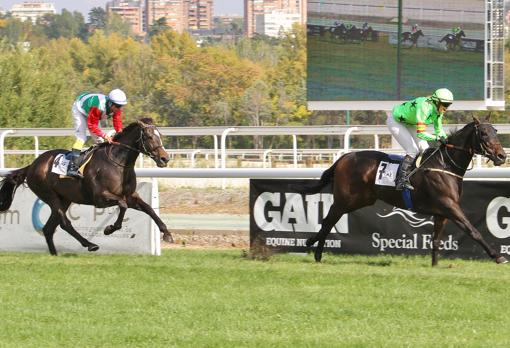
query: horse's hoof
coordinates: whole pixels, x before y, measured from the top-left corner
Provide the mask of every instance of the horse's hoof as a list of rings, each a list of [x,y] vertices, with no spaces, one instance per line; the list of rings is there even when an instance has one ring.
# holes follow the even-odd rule
[[[503,264],[508,263],[508,260],[503,256],[501,256],[497,258],[496,261],[499,264]]]
[[[88,251],[90,252],[97,251],[99,248],[99,246],[94,244],[92,244],[88,246]]]
[[[322,254],[320,253],[315,253],[314,256],[316,262],[320,263],[322,258]]]
[[[168,243],[174,243],[174,241],[172,235],[168,232],[164,233],[163,234],[163,240]]]
[[[104,229],[104,233],[105,235],[109,235],[116,231],[116,230],[113,225],[110,225],[108,226]]]

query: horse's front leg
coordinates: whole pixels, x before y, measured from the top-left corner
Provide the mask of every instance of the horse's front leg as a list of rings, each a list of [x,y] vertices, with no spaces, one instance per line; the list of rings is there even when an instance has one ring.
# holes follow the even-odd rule
[[[121,229],[123,220],[125,215],[125,213],[128,207],[126,200],[122,197],[114,194],[108,191],[103,191],[100,196],[105,200],[116,201],[118,205],[120,210],[117,219],[113,225],[107,226],[104,230],[104,235],[109,235],[116,231]]]
[[[119,214],[116,221],[115,221],[113,225],[112,225],[107,226],[104,230],[104,235],[109,235],[116,231],[121,229],[122,227],[122,222],[124,218],[127,208],[119,205],[119,210],[120,208]]]
[[[456,202],[451,202],[453,203],[447,206],[449,210],[449,218],[463,230],[467,233],[477,242],[481,245],[489,256],[495,260],[498,264],[503,263],[507,263],[508,261],[505,257],[498,253],[493,249],[489,245],[483,238],[479,231],[471,224],[465,215],[460,207]]]
[[[154,221],[160,230],[163,234],[163,240],[169,243],[173,243],[173,238],[171,234],[168,230],[166,225],[155,212],[149,204],[147,204],[135,191],[131,196],[127,197],[127,202],[129,207],[143,212],[150,216]]]
[[[438,262],[438,256],[441,239],[442,231],[443,233],[445,225],[447,221],[445,217],[437,215],[435,215],[434,218],[434,229],[433,233],[432,252],[432,266],[437,266]]]

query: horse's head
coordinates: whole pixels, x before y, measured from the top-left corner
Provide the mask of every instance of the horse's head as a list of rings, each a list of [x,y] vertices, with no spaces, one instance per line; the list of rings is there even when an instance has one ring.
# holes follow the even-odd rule
[[[169,156],[163,147],[160,134],[153,123],[152,119],[148,118],[144,118],[130,124],[114,137],[114,141],[123,144],[148,156],[154,160],[158,167],[165,167],[169,160]]]
[[[158,167],[165,167],[169,161],[169,155],[164,149],[161,138],[161,135],[154,124],[151,118],[145,118],[135,121],[140,128],[140,136],[139,141],[140,151],[145,154],[152,158],[156,163]]]
[[[421,29],[419,30],[414,34],[418,37],[420,36],[424,36],[424,35]]]
[[[457,36],[460,37],[465,37],[466,36],[463,30],[459,31],[461,32],[458,32]]]
[[[484,156],[492,160],[495,166],[499,166],[505,163],[507,157],[497,135],[497,131],[489,121],[490,119],[490,114],[481,122],[475,117],[473,115],[474,123],[475,135],[473,143],[473,147],[474,153]]]

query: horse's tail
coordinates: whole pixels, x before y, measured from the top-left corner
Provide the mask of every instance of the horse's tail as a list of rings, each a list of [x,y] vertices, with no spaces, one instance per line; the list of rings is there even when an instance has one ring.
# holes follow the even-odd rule
[[[321,190],[333,180],[336,166],[340,159],[339,159],[330,167],[323,172],[319,181],[315,182],[310,185],[296,187],[296,191],[301,193],[312,194],[320,192]]]
[[[12,203],[16,189],[22,184],[23,184],[26,178],[29,166],[23,168],[15,170],[6,175],[6,176],[0,183],[0,213],[9,209]]]

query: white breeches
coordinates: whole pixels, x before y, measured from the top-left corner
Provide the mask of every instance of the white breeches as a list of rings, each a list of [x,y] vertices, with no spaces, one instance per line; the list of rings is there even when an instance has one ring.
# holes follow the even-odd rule
[[[72,112],[74,124],[75,137],[78,139],[72,147],[80,150],[83,146],[87,139],[87,132],[88,126],[87,121],[87,117],[80,112],[75,102],[72,107]],[[95,143],[99,143],[103,141],[103,139],[91,133],[91,136]]]
[[[391,133],[396,140],[402,147],[408,155],[415,156],[421,151],[425,150],[429,147],[427,141],[420,139],[416,136],[416,127],[412,125],[406,125],[395,121],[391,112],[387,112],[387,125]]]

